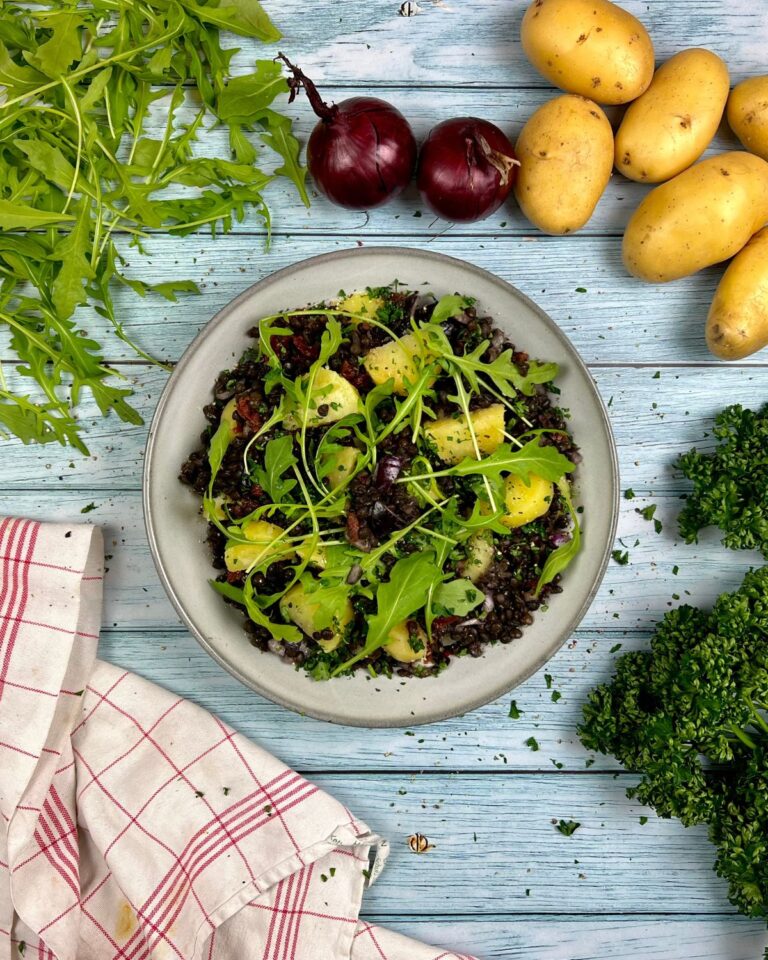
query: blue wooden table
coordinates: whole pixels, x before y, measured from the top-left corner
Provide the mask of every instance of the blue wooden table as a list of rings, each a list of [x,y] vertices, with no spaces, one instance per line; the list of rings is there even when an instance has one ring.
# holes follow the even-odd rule
[[[149,259],[131,265],[144,280],[191,276],[205,293],[172,306],[126,296],[120,300],[124,321],[145,350],[175,360],[204,323],[244,287],[280,267],[319,253],[363,244],[410,245],[465,258],[516,284],[556,319],[586,359],[611,411],[620,454],[623,488],[633,488],[636,499],[623,501],[620,535],[630,554],[627,566],[612,563],[599,595],[579,630],[547,667],[552,689],[541,672],[514,693],[522,717],[509,719],[510,696],[465,717],[410,731],[336,728],[286,712],[245,689],[212,662],[184,631],[155,578],[142,525],[140,485],[146,427],[129,428],[88,409],[90,458],[9,443],[3,447],[1,512],[78,520],[83,506],[96,505],[86,519],[105,526],[109,568],[101,655],[199,702],[337,795],[394,845],[390,865],[365,902],[367,915],[413,935],[491,960],[574,958],[756,960],[767,938],[764,927],[736,917],[710,867],[714,856],[703,832],[658,820],[624,796],[633,779],[602,757],[589,757],[574,734],[587,690],[609,675],[620,644],[622,652],[646,644],[655,619],[680,602],[709,603],[720,590],[733,588],[758,557],[725,552],[709,534],[695,548],[678,542],[675,521],[683,486],[671,467],[677,455],[709,433],[713,413],[729,401],[755,404],[766,399],[768,353],[728,366],[713,362],[703,342],[704,317],[720,271],[712,270],[659,289],[629,279],[620,263],[620,232],[645,189],[615,175],[591,223],[577,236],[550,239],[535,232],[510,204],[489,220],[462,228],[432,219],[413,190],[391,206],[368,215],[339,211],[317,197],[307,213],[287,185],[270,188],[275,230],[269,253],[255,217],[227,237],[152,238]],[[421,137],[433,123],[455,114],[474,114],[497,122],[514,137],[532,110],[554,94],[526,62],[518,40],[524,0],[419,0],[416,16],[400,17],[398,0],[266,0],[286,36],[281,47],[336,99],[377,89],[409,117]],[[685,46],[708,46],[726,59],[735,81],[768,68],[768,4],[763,0],[627,0],[625,5],[645,21],[661,60]],[[113,361],[134,380],[139,408],[149,420],[166,374],[129,356],[125,347],[103,330]],[[304,140],[313,122],[304,99],[289,107]],[[405,838],[418,830],[436,846],[424,857],[410,853]],[[664,528],[660,534],[635,511],[653,502]],[[244,43],[235,61],[244,69],[266,50]],[[583,825],[570,839],[554,830],[553,819],[575,819]],[[525,744],[532,736],[541,746],[536,753]],[[715,146],[734,146],[726,133]]]

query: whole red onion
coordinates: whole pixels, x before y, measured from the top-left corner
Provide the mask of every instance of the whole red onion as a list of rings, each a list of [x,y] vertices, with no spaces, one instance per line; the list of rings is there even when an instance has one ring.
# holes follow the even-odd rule
[[[314,111],[321,119],[312,131],[307,148],[307,166],[320,191],[336,204],[353,209],[369,209],[381,205],[400,193],[410,182],[416,165],[417,147],[411,127],[401,113],[389,103],[374,97],[354,97],[330,106],[323,101],[314,83],[284,56],[279,55],[294,75],[289,80],[292,101],[300,88],[304,88]]]
[[[464,117],[443,121],[432,129],[421,149],[417,179],[418,188],[425,203],[434,213],[445,219],[458,222],[470,222],[487,217],[503,203],[512,189],[518,164],[511,142],[499,128],[490,122],[471,117]]]

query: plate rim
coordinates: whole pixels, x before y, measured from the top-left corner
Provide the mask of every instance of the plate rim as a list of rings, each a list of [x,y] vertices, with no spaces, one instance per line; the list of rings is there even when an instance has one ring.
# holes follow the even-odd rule
[[[586,362],[556,321],[539,305],[510,282],[471,262],[445,254],[416,247],[379,245],[347,248],[315,255],[274,271],[249,286],[215,313],[201,328],[182,353],[160,395],[148,431],[142,479],[142,509],[144,526],[155,570],[166,594],[183,623],[198,643],[212,659],[248,688],[268,700],[303,716],[339,725],[363,728],[394,728],[429,724],[469,713],[500,698],[526,681],[559,652],[584,618],[603,581],[615,540],[620,512],[620,474],[617,447],[607,407]],[[528,307],[561,342],[586,379],[592,391],[609,444],[610,458],[610,480],[613,492],[610,505],[609,536],[590,589],[582,604],[567,622],[561,643],[553,650],[549,649],[521,671],[512,685],[505,681],[488,692],[472,697],[457,709],[438,709],[419,717],[411,716],[399,720],[338,718],[332,711],[309,710],[277,691],[268,690],[226,660],[206,638],[187,614],[172,584],[162,558],[153,521],[150,493],[153,474],[152,465],[158,428],[169,397],[196,352],[243,302],[249,300],[260,290],[306,266],[325,264],[342,259],[381,255],[418,256],[449,267],[458,267],[493,283],[514,295]]]

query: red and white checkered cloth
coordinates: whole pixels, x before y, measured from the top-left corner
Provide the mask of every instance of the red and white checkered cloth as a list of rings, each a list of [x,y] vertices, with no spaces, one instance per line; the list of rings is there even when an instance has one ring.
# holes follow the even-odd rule
[[[103,574],[103,542],[97,528],[0,519],[0,960],[16,957],[67,960],[360,960],[472,960],[426,946],[357,920],[364,887],[379,874],[387,845],[338,802],[200,708],[131,674],[96,659]]]

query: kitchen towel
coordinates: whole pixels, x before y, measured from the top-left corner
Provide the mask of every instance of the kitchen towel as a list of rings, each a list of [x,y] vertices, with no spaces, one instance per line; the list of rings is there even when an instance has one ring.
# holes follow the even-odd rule
[[[79,960],[404,960],[473,960],[419,943],[358,919],[362,895],[382,868],[388,847],[344,806],[209,713],[131,673],[95,659],[101,616],[103,546],[99,528],[0,518],[0,959]]]

